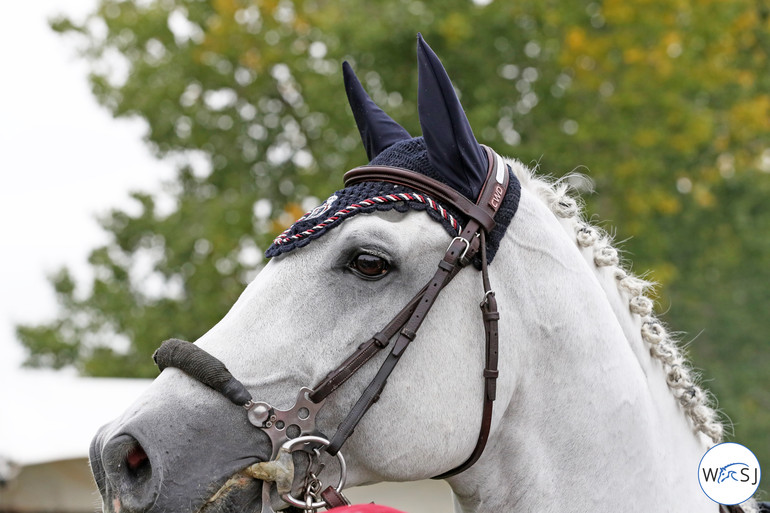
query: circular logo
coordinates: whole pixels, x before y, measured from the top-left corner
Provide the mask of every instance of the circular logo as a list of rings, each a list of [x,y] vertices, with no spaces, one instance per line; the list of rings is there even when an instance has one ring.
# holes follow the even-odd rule
[[[739,504],[751,498],[758,488],[761,476],[761,472],[758,460],[750,450],[741,444],[733,443],[721,443],[708,450],[700,461],[698,472],[699,483],[704,493],[712,500],[720,504],[729,505]]]
[[[330,210],[333,204],[339,197],[335,195],[331,195],[325,202],[320,205],[316,207],[310,212],[301,219],[313,219],[318,217]]]

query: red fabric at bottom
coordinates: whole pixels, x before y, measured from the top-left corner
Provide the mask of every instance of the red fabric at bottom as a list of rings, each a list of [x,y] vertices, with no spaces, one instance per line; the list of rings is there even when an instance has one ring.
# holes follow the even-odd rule
[[[328,511],[336,513],[404,513],[403,511],[385,506],[374,504],[361,504],[357,505],[354,505],[342,507],[334,508]]]

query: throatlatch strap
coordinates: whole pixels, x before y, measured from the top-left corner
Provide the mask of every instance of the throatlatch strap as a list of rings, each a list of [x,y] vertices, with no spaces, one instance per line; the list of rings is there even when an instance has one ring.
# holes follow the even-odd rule
[[[481,232],[480,239],[483,285],[484,289],[484,300],[480,303],[485,330],[486,353],[485,360],[485,367],[483,373],[485,383],[482,421],[476,445],[470,456],[460,465],[446,472],[432,478],[433,479],[444,479],[460,473],[468,469],[479,459],[485,448],[489,435],[492,420],[493,404],[496,397],[496,381],[499,374],[498,367],[498,352],[499,340],[498,321],[500,317],[497,307],[496,299],[489,280],[486,253],[486,242],[485,232]]]
[[[484,401],[481,425],[476,445],[468,459],[458,466],[432,479],[442,479],[455,475],[468,469],[479,459],[485,448],[491,427],[494,401],[496,397],[496,382],[498,375],[498,357],[499,335],[498,326],[499,316],[496,300],[489,279],[486,252],[486,232],[482,230],[479,234],[481,250],[482,279],[484,290],[484,298],[481,304],[482,316],[485,329],[485,344],[486,348],[485,367],[483,373],[485,385],[484,390]],[[501,159],[489,147],[485,147],[490,165],[489,174],[480,194],[478,204],[491,209],[496,212],[509,187],[509,176],[506,170],[499,167],[504,165]],[[491,164],[493,160],[497,163],[495,167]],[[496,180],[492,179],[493,172],[496,176]]]

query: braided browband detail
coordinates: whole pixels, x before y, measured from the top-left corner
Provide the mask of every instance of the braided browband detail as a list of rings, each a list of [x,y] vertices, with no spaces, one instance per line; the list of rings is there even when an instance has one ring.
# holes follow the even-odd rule
[[[384,182],[409,187],[426,193],[450,205],[469,218],[474,220],[488,232],[494,228],[495,224],[494,217],[489,212],[450,187],[438,181],[416,172],[406,169],[387,166],[362,166],[347,172],[344,176],[345,186],[351,186],[361,182],[374,181]]]
[[[291,231],[290,227],[274,239],[273,244],[280,246],[287,243],[305,238],[339,221],[349,214],[359,209],[369,207],[378,204],[412,201],[416,201],[424,204],[428,207],[439,213],[443,219],[447,220],[458,234],[462,231],[462,227],[452,214],[441,205],[429,197],[421,194],[400,193],[377,196],[365,199],[347,206],[339,210],[333,215],[323,221],[308,229],[293,235],[287,235]]]

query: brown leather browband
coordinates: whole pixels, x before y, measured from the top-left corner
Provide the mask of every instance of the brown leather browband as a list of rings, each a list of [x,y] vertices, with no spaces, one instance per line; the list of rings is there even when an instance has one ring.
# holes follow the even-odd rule
[[[385,182],[409,187],[422,192],[444,203],[451,205],[467,217],[474,219],[489,233],[495,225],[494,216],[495,211],[490,214],[489,210],[481,207],[450,187],[419,173],[400,168],[385,166],[366,166],[353,169],[344,175],[345,187],[361,182],[372,181]]]
[[[342,422],[325,450],[330,454],[336,454],[368,410],[377,400],[394,368],[405,350],[414,339],[425,317],[433,305],[439,293],[479,252],[485,297],[480,306],[485,330],[486,354],[483,375],[485,381],[482,419],[479,437],[472,453],[461,465],[433,478],[442,479],[460,473],[474,464],[482,454],[489,435],[498,374],[498,325],[499,316],[495,297],[489,282],[486,252],[486,237],[495,225],[494,218],[508,189],[510,179],[506,164],[492,150],[484,146],[488,161],[487,178],[475,203],[448,186],[420,174],[405,169],[380,166],[364,166],[349,171],[345,176],[345,187],[362,182],[381,181],[409,187],[451,206],[466,216],[468,220],[460,235],[451,242],[432,279],[383,329],[362,345],[353,354],[315,386],[309,397],[313,402],[320,402],[344,383],[383,348],[388,346],[392,337],[397,337],[389,355],[347,416]]]

